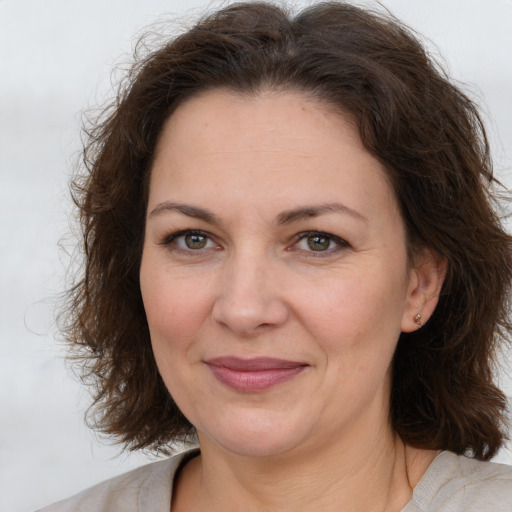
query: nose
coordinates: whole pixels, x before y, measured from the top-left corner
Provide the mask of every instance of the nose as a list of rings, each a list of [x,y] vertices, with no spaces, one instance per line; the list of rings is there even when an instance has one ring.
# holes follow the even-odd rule
[[[282,284],[277,276],[279,270],[275,268],[276,264],[271,262],[267,258],[247,255],[240,255],[237,257],[233,256],[224,266],[218,293],[214,304],[212,313],[214,321],[240,336],[252,336],[265,330],[281,326],[286,322],[289,313],[287,305],[283,298]]]

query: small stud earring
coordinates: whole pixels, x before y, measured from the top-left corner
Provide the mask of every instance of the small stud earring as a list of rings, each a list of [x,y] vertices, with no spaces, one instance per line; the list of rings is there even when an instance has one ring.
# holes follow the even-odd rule
[[[423,325],[422,321],[421,320],[422,316],[419,312],[415,317],[414,319],[416,324],[421,328]]]

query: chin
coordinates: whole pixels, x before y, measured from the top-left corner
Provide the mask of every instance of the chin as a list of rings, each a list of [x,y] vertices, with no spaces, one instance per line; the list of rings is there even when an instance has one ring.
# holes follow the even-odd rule
[[[236,439],[232,438],[212,439],[225,450],[242,457],[262,458],[275,457],[288,453],[296,447],[296,443],[289,439],[276,438],[273,436],[260,433],[256,434],[243,435]]]
[[[241,419],[231,418],[215,427],[202,430],[198,428],[198,436],[201,444],[206,437],[209,443],[213,442],[229,452],[246,457],[275,457],[292,451],[304,443],[310,431],[302,421],[300,425],[283,425],[282,421],[272,421],[261,418],[247,418]]]

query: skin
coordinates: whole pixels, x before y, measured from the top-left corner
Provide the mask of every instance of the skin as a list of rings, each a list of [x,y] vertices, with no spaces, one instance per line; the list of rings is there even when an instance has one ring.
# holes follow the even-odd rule
[[[345,117],[302,93],[266,91],[248,97],[217,89],[194,97],[179,107],[165,125],[157,147],[152,171],[140,281],[156,361],[166,386],[182,411],[197,429],[202,454],[187,464],[176,481],[172,510],[261,510],[399,510],[410,498],[412,489],[436,454],[404,446],[389,426],[390,365],[400,332],[418,329],[414,316],[420,312],[424,323],[434,310],[444,274],[444,263],[427,249],[408,262],[404,225],[391,187],[379,162],[363,148],[356,127]],[[217,380],[206,362],[221,355],[240,358],[269,357],[302,362],[305,369],[291,379],[261,392],[239,392]]]

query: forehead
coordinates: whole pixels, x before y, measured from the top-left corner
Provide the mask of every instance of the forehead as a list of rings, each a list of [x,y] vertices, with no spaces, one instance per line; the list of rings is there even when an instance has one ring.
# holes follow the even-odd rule
[[[343,114],[326,103],[302,92],[292,91],[263,89],[253,94],[244,94],[225,89],[213,89],[192,97],[177,107],[164,125],[157,149],[160,152],[173,138],[183,151],[189,148],[190,136],[204,145],[200,149],[211,150],[219,149],[227,145],[235,147],[239,145],[246,149],[257,149],[258,143],[265,140],[272,146],[281,143],[283,149],[287,142],[296,143],[299,138],[307,139],[311,142],[322,137],[328,142],[330,133],[337,139],[342,136],[345,145],[350,144],[356,149],[366,152],[362,145],[356,125],[348,114]],[[301,147],[294,146],[294,151],[300,151]],[[333,127],[337,131],[333,135]],[[212,147],[207,147],[208,141]],[[266,148],[259,146],[262,151]]]
[[[353,209],[365,208],[380,195],[379,205],[395,200],[382,165],[363,147],[356,125],[348,118],[321,102],[299,92],[263,91],[256,95],[246,96],[223,90],[213,90],[194,97],[179,106],[165,124],[156,149],[150,187],[150,203],[168,200],[177,200],[206,201],[220,206],[240,202],[264,209],[277,202],[283,209],[296,207],[297,203],[336,202],[344,198]]]

